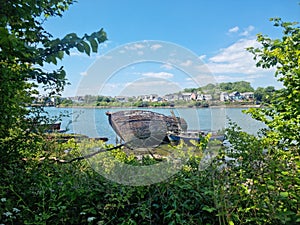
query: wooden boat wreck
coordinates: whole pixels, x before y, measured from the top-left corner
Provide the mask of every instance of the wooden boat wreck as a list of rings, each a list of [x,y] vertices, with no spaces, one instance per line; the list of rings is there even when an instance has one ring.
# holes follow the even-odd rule
[[[163,114],[145,110],[123,110],[125,111],[109,112],[105,113],[108,117],[109,123],[116,133],[125,143],[130,144],[135,147],[151,147],[160,145],[161,143],[168,142],[167,134],[168,132],[179,133],[187,129],[187,125],[186,121],[182,118],[174,116],[167,116]]]

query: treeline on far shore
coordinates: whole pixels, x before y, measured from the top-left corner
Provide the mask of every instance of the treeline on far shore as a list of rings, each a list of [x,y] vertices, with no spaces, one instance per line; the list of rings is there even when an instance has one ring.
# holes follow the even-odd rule
[[[220,106],[235,107],[251,106],[254,107],[269,103],[276,91],[273,86],[253,88],[248,81],[239,81],[237,82],[231,82],[216,84],[209,84],[205,86],[197,88],[187,88],[180,92],[166,95],[161,97],[156,94],[148,95],[132,96],[128,97],[124,96],[114,96],[116,97],[97,95],[99,96],[91,95],[68,97],[42,97],[39,99],[35,99],[32,105],[35,106],[45,106],[68,107],[146,107],[216,107]]]

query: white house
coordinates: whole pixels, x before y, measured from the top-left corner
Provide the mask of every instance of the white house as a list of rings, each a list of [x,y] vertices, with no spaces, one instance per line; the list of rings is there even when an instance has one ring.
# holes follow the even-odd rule
[[[241,93],[241,94],[244,98],[245,99],[249,100],[254,99],[254,92],[243,92],[245,93]]]
[[[119,102],[127,102],[128,101],[128,97],[124,96],[116,96],[115,99]]]
[[[192,93],[184,92],[185,93],[181,93],[180,98],[182,100],[187,101],[191,100],[191,97]]]
[[[220,101],[224,102],[229,100],[230,98],[228,93],[226,92],[222,92],[220,95]]]

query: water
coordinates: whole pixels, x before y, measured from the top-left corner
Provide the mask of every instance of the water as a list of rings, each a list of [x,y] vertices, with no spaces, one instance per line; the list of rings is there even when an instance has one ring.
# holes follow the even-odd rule
[[[259,129],[264,127],[263,124],[253,119],[248,115],[242,113],[243,108],[180,108],[176,109],[162,108],[155,108],[151,109],[145,109],[172,116],[171,111],[172,109],[175,115],[183,118],[187,121],[189,130],[197,130],[201,129],[206,130],[212,130],[216,131],[228,127],[228,118],[235,122],[245,131],[252,134],[256,134]],[[79,108],[57,108],[51,107],[44,109],[52,116],[57,116],[62,113],[72,115],[69,117],[63,117],[61,121],[61,129],[68,129],[67,133],[74,133],[86,135],[90,137],[105,137],[109,138],[108,143],[114,144],[116,140],[116,134],[108,123],[108,119],[105,113],[108,111],[112,112],[122,110],[129,110],[118,108],[111,109]]]

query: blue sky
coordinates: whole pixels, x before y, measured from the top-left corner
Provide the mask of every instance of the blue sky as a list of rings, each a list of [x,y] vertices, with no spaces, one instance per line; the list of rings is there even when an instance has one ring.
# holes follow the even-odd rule
[[[65,89],[63,96],[73,96],[78,94],[131,95],[154,93],[163,94],[189,87],[196,87],[211,82],[220,82],[249,81],[253,87],[272,85],[276,87],[281,86],[273,77],[273,71],[268,71],[256,68],[251,55],[245,51],[245,47],[258,46],[255,40],[257,33],[265,34],[273,38],[280,37],[281,30],[273,26],[269,19],[273,17],[279,17],[286,21],[300,21],[300,11],[299,0],[239,0],[206,0],[174,1],[142,0],[79,0],[60,18],[50,18],[45,24],[45,28],[55,37],[62,37],[69,33],[74,32],[80,35],[93,32],[102,28],[107,32],[108,40],[99,47],[99,52],[89,57],[73,50],[71,56],[67,56],[58,64],[64,66],[67,72],[67,78],[72,84]],[[126,50],[143,57],[147,51],[147,46],[153,50],[159,49],[160,53],[164,55],[164,49],[171,46],[182,54],[190,54],[192,59],[181,57],[181,62],[172,63],[172,54],[168,55],[169,59],[157,60],[130,60],[119,68],[114,65],[120,65],[115,61],[120,59],[118,54],[127,55]],[[102,60],[110,54],[110,63],[114,70],[108,70],[110,74],[104,73],[107,62]],[[193,66],[199,70],[189,71]]]

